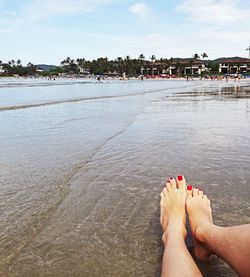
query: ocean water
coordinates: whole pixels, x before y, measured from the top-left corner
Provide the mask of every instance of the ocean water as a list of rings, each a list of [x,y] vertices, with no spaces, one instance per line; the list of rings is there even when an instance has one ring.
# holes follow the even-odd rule
[[[0,273],[11,276],[159,276],[162,256],[161,233],[159,222],[159,194],[167,177],[184,174],[189,182],[202,188],[212,201],[214,222],[224,227],[250,222],[250,174],[249,167],[250,145],[250,81],[233,82],[148,80],[142,82],[134,80],[128,81],[59,80],[53,81],[44,80],[0,79],[0,86],[0,260]],[[204,276],[237,276],[226,264],[216,258],[209,264],[198,262]],[[191,248],[189,237],[188,244]]]

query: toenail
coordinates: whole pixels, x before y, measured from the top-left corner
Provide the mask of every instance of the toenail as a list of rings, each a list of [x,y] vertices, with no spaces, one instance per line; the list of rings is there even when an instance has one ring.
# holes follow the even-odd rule
[[[181,175],[180,175],[177,177],[178,181],[182,181],[183,180],[183,176]]]
[[[192,185],[188,185],[187,188],[187,190],[192,190]]]
[[[172,180],[173,178],[174,177],[169,177],[169,180]]]

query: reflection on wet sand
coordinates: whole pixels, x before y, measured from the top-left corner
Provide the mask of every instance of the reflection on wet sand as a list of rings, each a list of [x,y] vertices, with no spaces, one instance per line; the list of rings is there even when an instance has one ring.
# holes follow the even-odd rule
[[[152,93],[87,101],[4,112],[0,113],[1,125],[1,186],[1,218],[4,224],[0,234],[2,243],[1,260],[5,258],[5,254],[17,253],[2,267],[2,271],[14,276],[160,276],[162,250],[161,241],[161,229],[159,223],[159,194],[167,176],[183,174],[187,177],[188,181],[200,186],[211,197],[215,223],[222,225],[231,225],[249,222],[250,218],[249,201],[250,192],[249,153],[250,117],[248,111],[249,98],[227,101],[228,90],[232,94],[249,93],[249,87],[229,88],[201,83],[200,88],[178,88]],[[199,263],[204,276],[235,276],[232,270],[217,258],[210,265]],[[41,226],[30,236],[30,231],[34,226],[30,218],[39,219]],[[25,247],[20,243],[25,239]],[[63,200],[59,197],[63,191]]]
[[[182,96],[193,96],[191,97],[200,96],[208,96],[215,95],[227,97],[226,96],[233,98],[246,98],[250,97],[250,88],[249,86],[239,85],[235,85],[233,86],[224,87],[220,87],[214,88],[215,87],[209,88],[204,88],[194,89],[193,91],[186,93],[187,92],[181,93],[176,93]]]

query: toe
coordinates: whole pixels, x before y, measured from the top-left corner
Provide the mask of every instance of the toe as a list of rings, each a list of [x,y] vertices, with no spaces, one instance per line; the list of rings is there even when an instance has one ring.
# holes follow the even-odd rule
[[[169,180],[166,184],[166,187],[169,192],[172,188]]]
[[[182,190],[186,189],[186,181],[184,176],[183,175],[179,175],[177,178],[177,187],[180,189],[184,189]]]
[[[203,196],[203,191],[199,189],[198,194],[202,199]]]
[[[167,188],[165,186],[162,192],[164,195],[165,196],[166,196],[168,192],[167,193]]]
[[[195,187],[193,190],[193,197],[197,197],[199,192],[198,188]]]
[[[187,194],[188,196],[192,196],[192,192],[193,188],[191,184],[190,183],[187,187]]]
[[[210,206],[210,201],[206,194],[203,194],[203,198],[207,205]]]
[[[169,179],[171,186],[172,189],[176,189],[177,187],[176,182],[174,178],[171,178]]]

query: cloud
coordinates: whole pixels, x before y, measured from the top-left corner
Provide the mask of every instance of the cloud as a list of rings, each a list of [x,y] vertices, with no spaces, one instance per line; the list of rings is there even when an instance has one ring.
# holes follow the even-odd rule
[[[131,1],[134,5],[128,5],[127,12],[139,19],[134,21],[124,13],[124,3],[130,1],[119,0],[26,0],[16,5],[9,5],[9,0],[0,0],[0,4],[7,3],[1,7],[0,26],[1,41],[0,48],[4,60],[21,58],[27,62],[31,61],[35,63],[50,62],[59,64],[62,59],[69,55],[74,58],[83,56],[88,59],[96,58],[100,56],[116,57],[129,55],[136,58],[142,53],[147,57],[154,55],[158,58],[163,57],[190,57],[195,53],[207,52],[210,58],[215,58],[223,56],[247,55],[245,49],[249,46],[250,27],[248,23],[247,4],[243,10],[244,1],[228,0],[229,1],[215,0],[179,0],[176,10],[170,10],[168,5],[163,13],[163,6],[151,2],[150,6],[146,4],[146,0],[139,0]],[[66,23],[71,21],[72,17],[76,17],[70,27],[74,24],[74,28],[68,28]],[[106,16],[116,12],[116,16]],[[16,11],[16,16],[12,13],[11,11]],[[85,13],[91,13],[85,18]],[[91,25],[87,21],[90,17]],[[145,21],[151,23],[145,25]],[[18,40],[18,47],[15,46]],[[103,20],[105,15],[107,20]]]
[[[215,28],[208,28],[201,30],[194,33],[195,36],[203,39],[212,40],[222,43],[230,43],[230,45],[231,45],[236,42],[237,43],[246,42],[247,44],[247,40],[250,36],[250,32],[247,30],[218,30]]]
[[[202,4],[200,0],[184,0],[175,8],[179,12],[185,13],[188,17],[183,20],[186,23],[192,23],[194,24],[188,25],[190,38],[191,36],[194,41],[199,41],[198,46],[202,44],[204,48],[208,45],[208,47],[213,54],[211,55],[220,55],[224,51],[225,55],[230,55],[228,53],[237,53],[246,47],[244,46],[249,44],[250,31],[249,18],[250,10],[247,6],[243,7],[245,1],[233,0],[202,0]],[[226,45],[230,45],[231,46],[227,49]]]
[[[101,5],[107,3],[111,2],[111,0],[91,0],[93,1],[85,0],[52,0],[54,1],[48,0],[34,0],[27,6],[25,11],[26,15],[30,18],[36,19],[40,19],[49,17],[72,16],[80,15],[91,12]]]
[[[113,2],[119,0],[91,0],[93,1],[85,0],[27,0],[26,2],[18,6],[19,10],[18,12],[11,10],[6,10],[4,13],[4,17],[0,18],[0,33],[12,33],[18,31],[18,30],[27,26],[32,26],[33,24],[48,18],[79,16],[88,13],[95,11],[99,6]],[[5,0],[0,0],[0,5],[6,3]]]
[[[141,2],[139,3],[137,3],[133,5],[129,8],[129,11],[137,16],[142,19],[144,19],[148,18],[151,14],[151,10],[145,3]]]
[[[224,25],[241,20],[248,17],[250,11],[246,10],[240,9],[239,5],[239,1],[235,0],[201,0],[203,1],[197,0],[184,0],[176,7],[177,11],[183,12],[190,16],[190,20],[202,23],[216,24],[220,24]]]

